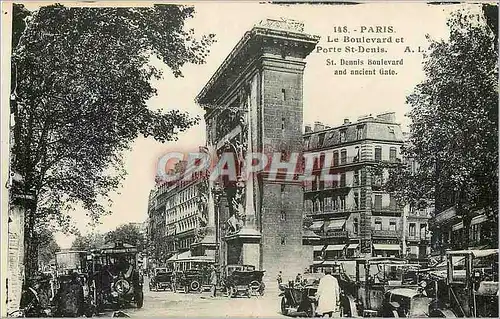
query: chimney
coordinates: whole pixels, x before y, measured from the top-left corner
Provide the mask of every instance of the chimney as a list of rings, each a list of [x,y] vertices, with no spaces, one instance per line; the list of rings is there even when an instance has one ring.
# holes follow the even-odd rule
[[[396,119],[395,118],[395,112],[384,112],[386,113],[382,113],[378,115],[377,114],[377,119],[379,119],[387,122],[394,123],[395,123]]]
[[[330,129],[332,127],[328,125],[327,126],[326,124],[325,129]]]
[[[313,132],[311,126],[310,125],[306,125],[305,128],[305,133],[309,133]]]
[[[348,118],[345,118],[344,121],[343,125],[344,123],[344,125],[349,124],[350,124],[350,122]]]
[[[322,123],[318,121],[317,120],[314,124],[314,132],[320,131],[324,129],[324,127],[323,123]]]

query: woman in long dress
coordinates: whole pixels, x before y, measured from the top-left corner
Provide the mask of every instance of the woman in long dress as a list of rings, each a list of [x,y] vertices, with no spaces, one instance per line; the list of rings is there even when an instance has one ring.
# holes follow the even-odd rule
[[[321,278],[316,295],[318,299],[318,307],[315,312],[321,316],[327,315],[331,317],[338,312],[337,306],[339,302],[340,298],[340,290],[337,279],[331,275],[331,270],[327,270],[325,276]]]

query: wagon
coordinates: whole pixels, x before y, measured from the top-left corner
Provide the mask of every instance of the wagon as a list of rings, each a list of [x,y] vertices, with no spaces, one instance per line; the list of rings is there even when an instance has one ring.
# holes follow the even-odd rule
[[[226,294],[230,297],[236,297],[242,295],[244,295],[248,297],[260,295],[260,296],[264,295],[265,286],[262,280],[265,271],[261,271],[255,270],[255,266],[247,265],[227,265],[225,269],[224,288],[225,286]]]

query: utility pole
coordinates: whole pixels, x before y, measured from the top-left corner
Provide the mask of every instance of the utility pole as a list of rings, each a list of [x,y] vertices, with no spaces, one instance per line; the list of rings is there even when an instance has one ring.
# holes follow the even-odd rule
[[[406,234],[407,224],[407,220],[409,208],[409,204],[405,204],[403,207],[402,218],[402,256],[405,257],[407,256]]]

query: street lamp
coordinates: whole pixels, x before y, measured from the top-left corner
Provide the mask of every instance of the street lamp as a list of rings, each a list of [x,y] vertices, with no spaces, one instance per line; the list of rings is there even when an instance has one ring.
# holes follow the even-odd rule
[[[223,193],[223,189],[219,182],[215,181],[213,186],[211,190],[213,196],[214,208],[214,221],[216,234],[216,242],[215,263],[218,265],[220,261],[220,245],[221,241],[220,230],[220,223],[219,221],[220,217],[219,215],[220,211],[219,209],[221,197]]]

